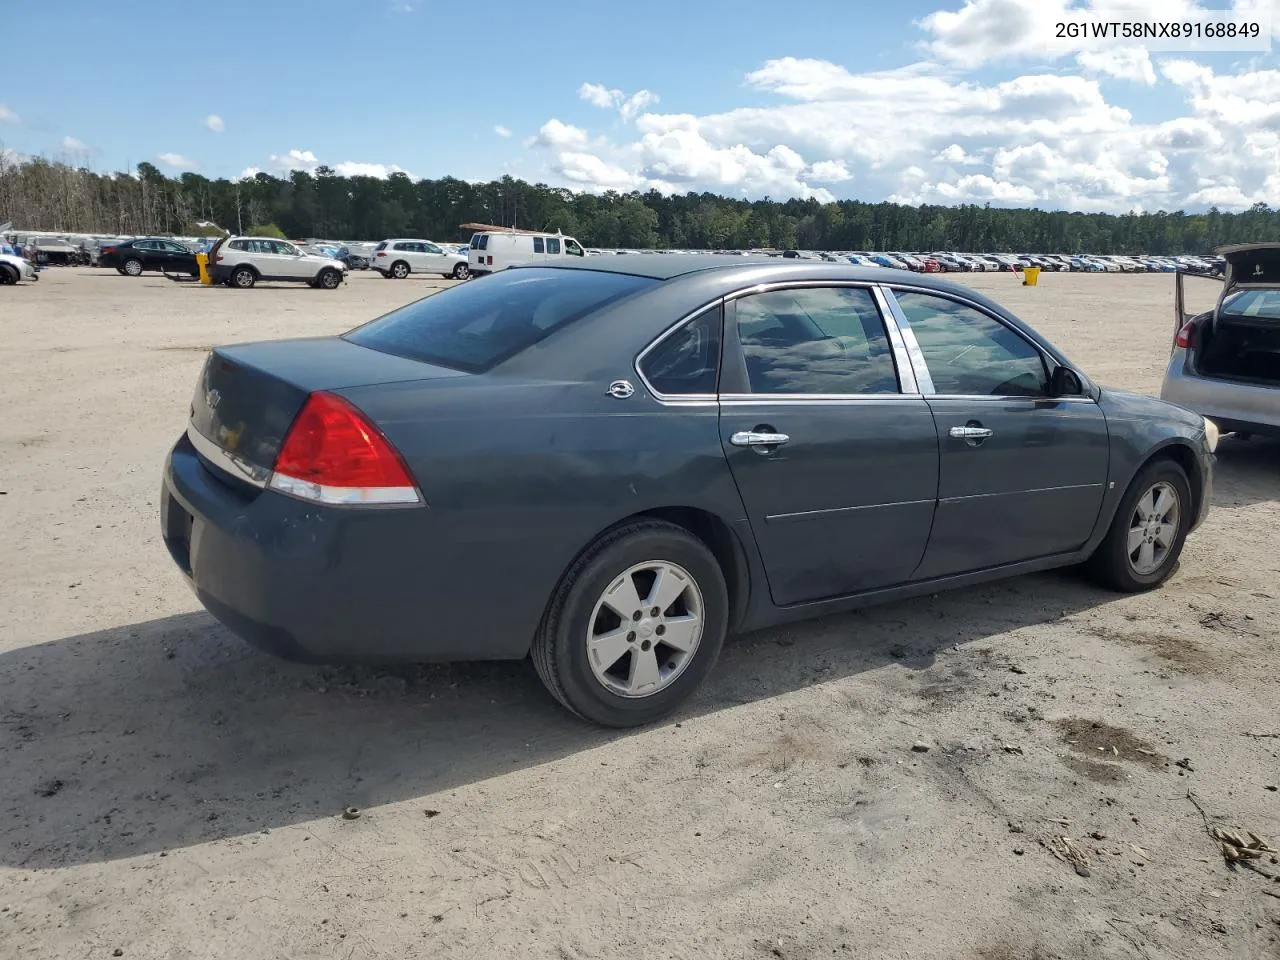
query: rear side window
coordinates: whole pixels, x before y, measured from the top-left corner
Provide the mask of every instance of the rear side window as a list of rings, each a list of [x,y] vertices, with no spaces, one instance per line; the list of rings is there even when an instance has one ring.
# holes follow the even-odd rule
[[[900,385],[885,328],[869,289],[834,287],[774,291],[745,297],[736,302],[737,335],[752,394],[848,395],[897,393]]]
[[[228,245],[230,249],[240,251],[247,251],[248,247],[248,241],[241,239],[231,241]]]
[[[350,342],[383,352],[469,372],[483,372],[543,340],[553,332],[618,301],[659,284],[655,279],[594,271],[522,268],[501,272],[478,282],[460,285],[405,306],[345,335]]]
[[[533,253],[545,253],[544,239],[541,237],[533,237]]]
[[[642,359],[639,365],[642,374],[656,392],[667,395],[715,394],[717,386],[722,320],[722,308],[717,305],[685,325],[652,348]]]
[[[487,248],[489,237],[486,233],[478,238],[477,250],[486,250]]]

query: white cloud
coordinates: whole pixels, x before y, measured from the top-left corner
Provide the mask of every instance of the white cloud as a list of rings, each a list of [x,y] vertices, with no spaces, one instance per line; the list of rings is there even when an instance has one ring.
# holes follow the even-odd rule
[[[540,128],[538,136],[531,141],[535,144],[554,148],[575,147],[583,147],[588,143],[588,137],[587,132],[573,125],[564,123],[555,118],[551,118]]]
[[[82,153],[87,152],[88,148],[84,143],[77,139],[68,135],[63,138],[61,142],[61,148],[65,151],[72,153]]]
[[[499,124],[493,127],[493,132],[500,137],[505,138],[510,138],[512,135],[512,131],[504,125]]]
[[[617,109],[624,122],[629,121],[640,114],[646,108],[655,105],[660,101],[658,95],[646,89],[642,89],[629,96],[619,89],[611,89],[599,84],[583,83],[579,90],[579,97],[597,107],[604,109]]]
[[[589,153],[569,151],[559,154],[555,169],[573,184],[586,188],[623,190],[630,190],[642,186],[642,179],[622,168]]]
[[[300,170],[310,173],[320,166],[321,162],[312,151],[306,150],[291,149],[286,155],[270,155],[268,159],[268,166],[279,173],[288,173],[294,170]]]
[[[204,124],[207,129],[216,133],[222,133],[225,129],[225,124],[223,119],[219,116],[215,114],[210,114],[204,119]]]
[[[943,163],[953,165],[974,165],[984,163],[983,159],[979,156],[970,155],[958,143],[952,143],[935,155],[934,160]]]
[[[1140,47],[1082,51],[1076,57],[1077,63],[1086,71],[1151,86],[1156,83],[1156,74],[1147,51]]]
[[[192,170],[200,168],[198,162],[175,152],[165,152],[157,155],[157,159],[164,165],[171,168],[186,170]]]
[[[340,176],[351,177],[359,176],[385,179],[395,173],[403,173],[408,175],[408,171],[395,164],[387,164],[345,161],[333,164],[333,171]]]
[[[20,117],[4,103],[0,103],[0,123],[6,122],[16,124],[20,122]]]
[[[238,180],[246,180],[254,178],[258,173],[262,172],[260,168],[250,166],[245,168],[238,176],[233,179]]]
[[[843,161],[837,160],[824,160],[813,164],[808,171],[808,178],[818,182],[840,182],[852,179],[853,175],[847,168]]]

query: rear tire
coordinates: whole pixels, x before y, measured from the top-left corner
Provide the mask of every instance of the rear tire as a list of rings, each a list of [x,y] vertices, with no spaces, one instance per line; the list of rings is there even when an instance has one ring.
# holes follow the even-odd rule
[[[122,265],[122,272],[131,277],[138,277],[142,275],[143,271],[143,266],[140,260],[134,259],[127,259]]]
[[[1194,514],[1190,485],[1183,468],[1171,460],[1159,459],[1149,463],[1135,476],[1118,507],[1106,536],[1086,563],[1084,569],[1088,576],[1101,585],[1120,592],[1141,592],[1159,587],[1175,572]]]
[[[389,276],[392,276],[396,279],[404,279],[408,277],[410,273],[410,267],[405,261],[398,261],[392,265]]]
[[[542,681],[561,704],[579,716],[603,726],[622,728],[648,724],[673,712],[698,686],[716,662],[727,630],[729,605],[723,571],[707,546],[683,528],[663,521],[643,520],[625,524],[602,535],[568,569],[558,585],[531,648],[531,658]],[[613,603],[638,609],[616,611]],[[678,638],[684,649],[670,645]]]
[[[255,272],[249,267],[242,266],[234,269],[231,275],[229,283],[235,288],[240,289],[247,289],[251,288],[255,285],[257,278]]]
[[[19,281],[19,277],[17,271],[7,264],[0,264],[0,285],[16,285]]]

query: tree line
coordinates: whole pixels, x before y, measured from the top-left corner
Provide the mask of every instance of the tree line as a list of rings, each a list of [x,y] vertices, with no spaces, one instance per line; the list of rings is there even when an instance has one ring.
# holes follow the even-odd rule
[[[413,180],[401,172],[384,179],[341,176],[324,166],[279,177],[263,173],[243,180],[211,179],[192,172],[169,178],[152,164],[140,163],[134,173],[102,173],[40,158],[13,161],[0,152],[0,222],[12,219],[16,230],[134,235],[210,235],[224,228],[237,233],[272,223],[288,236],[370,241],[396,236],[467,240],[461,223],[478,222],[563,232],[591,247],[742,249],[748,248],[1126,254],[1202,254],[1221,244],[1280,238],[1280,212],[1260,203],[1244,212],[1102,214],[964,205],[952,207],[849,200],[823,204],[815,200],[740,200],[707,193],[664,196],[657,192],[587,194],[506,177],[481,184],[453,178]]]

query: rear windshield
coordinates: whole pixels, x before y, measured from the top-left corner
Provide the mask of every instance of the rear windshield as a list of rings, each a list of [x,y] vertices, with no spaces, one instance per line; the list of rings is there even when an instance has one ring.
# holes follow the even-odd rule
[[[1272,289],[1263,290],[1246,290],[1231,297],[1223,304],[1222,311],[1226,315],[1280,320],[1280,290]]]
[[[387,245],[387,241],[382,241],[377,244],[374,248],[374,252],[380,251],[385,249]]]
[[[386,353],[470,372],[483,372],[546,338],[553,332],[604,307],[659,283],[655,279],[595,271],[536,268],[518,268],[460,285],[408,305],[346,334],[348,341]]]

